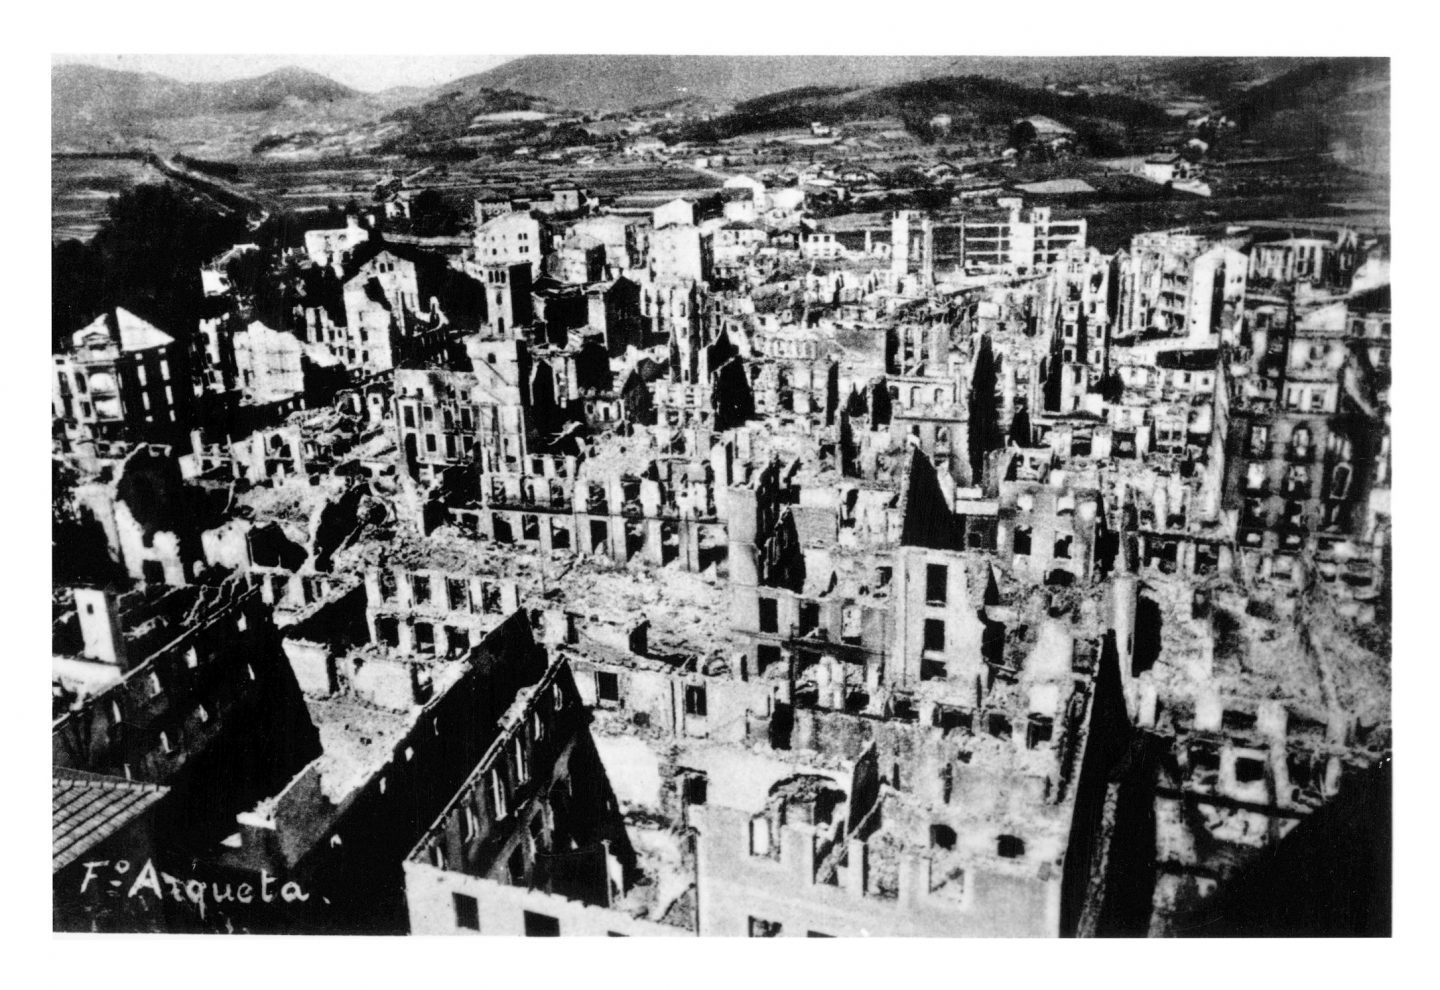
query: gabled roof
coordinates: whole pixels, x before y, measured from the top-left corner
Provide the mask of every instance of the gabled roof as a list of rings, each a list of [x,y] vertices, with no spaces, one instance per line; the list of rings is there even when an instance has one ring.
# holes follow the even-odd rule
[[[387,242],[375,236],[359,245],[351,252],[344,265],[342,281],[347,283],[353,279],[365,265],[383,253],[388,253],[419,268],[428,268],[445,265],[445,261],[438,256],[410,245]]]
[[[126,352],[136,352],[174,344],[174,338],[124,308],[116,307],[113,311],[105,313],[71,337],[75,347],[83,346],[84,339],[98,333],[113,341],[118,339],[121,349]]]
[[[1354,312],[1387,312],[1391,310],[1391,285],[1387,283],[1354,293],[1349,298],[1349,309]]]
[[[169,787],[55,768],[52,772],[52,871],[58,872],[136,819],[168,793]]]
[[[534,211],[527,210],[515,210],[497,215],[488,220],[477,229],[477,234],[492,230],[515,225],[518,220],[539,222]]]

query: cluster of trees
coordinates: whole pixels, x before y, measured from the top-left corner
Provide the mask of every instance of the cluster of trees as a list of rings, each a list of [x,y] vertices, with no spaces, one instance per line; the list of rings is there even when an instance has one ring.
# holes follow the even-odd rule
[[[139,185],[112,200],[108,218],[89,243],[70,239],[52,246],[52,349],[60,349],[72,334],[115,305],[135,309],[166,327],[193,328],[202,312],[203,300],[199,274],[200,266],[249,234],[243,216],[220,209],[167,183]]]
[[[52,459],[52,577],[55,585],[102,584],[121,575],[119,566],[108,554],[108,539],[101,525],[89,508],[81,503],[75,494],[79,476],[75,470],[59,460]]]

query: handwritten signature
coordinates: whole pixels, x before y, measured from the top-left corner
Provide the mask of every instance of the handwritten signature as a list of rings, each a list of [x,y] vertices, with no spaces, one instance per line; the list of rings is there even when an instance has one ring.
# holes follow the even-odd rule
[[[80,893],[84,893],[94,884],[118,890],[129,884],[125,897],[132,898],[149,893],[162,900],[167,894],[178,903],[189,903],[195,906],[201,918],[205,918],[206,908],[232,902],[247,905],[257,903],[269,904],[278,900],[286,904],[309,901],[310,897],[294,879],[281,883],[262,868],[258,886],[247,882],[238,883],[207,881],[193,878],[183,879],[157,869],[148,858],[135,874],[132,881],[129,876],[133,865],[127,859],[90,861],[82,864],[86,870],[80,885]]]

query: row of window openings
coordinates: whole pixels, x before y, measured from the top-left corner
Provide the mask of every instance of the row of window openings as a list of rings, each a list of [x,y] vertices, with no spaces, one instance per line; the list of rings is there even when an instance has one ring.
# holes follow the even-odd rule
[[[480,924],[478,902],[474,897],[456,892],[452,894],[457,928],[480,932]],[[537,912],[526,910],[523,913],[523,932],[526,937],[559,937],[561,933],[559,919]],[[609,931],[608,937],[625,937],[621,932]]]
[[[163,685],[158,673],[152,671],[147,678],[148,697],[152,699],[162,694],[164,690]],[[124,723],[124,710],[120,700],[116,698],[111,700],[110,705],[111,720],[114,725]],[[204,705],[198,705],[196,711],[197,717],[201,723],[209,723],[209,713]],[[171,751],[168,738],[162,731],[161,736],[162,750],[167,753]],[[252,665],[246,664],[247,678],[252,681],[257,679]],[[195,667],[195,663],[189,663],[188,666]]]
[[[436,648],[435,627],[428,623],[417,622],[412,625],[413,635],[413,649],[419,653],[434,653]],[[381,617],[376,620],[377,639],[385,645],[394,648],[400,644],[398,620],[390,617]],[[448,653],[463,653],[469,650],[471,644],[468,630],[458,627],[444,626]]]
[[[621,699],[620,683],[618,674],[608,671],[595,671],[595,680],[597,701],[604,704],[619,704]],[[708,701],[707,690],[704,685],[684,685],[684,710],[686,715],[698,718],[708,717]]]
[[[511,758],[510,765],[514,771],[514,785],[509,784],[500,767],[491,768],[487,776],[487,781],[491,805],[496,822],[509,816],[509,801],[514,789],[521,787],[530,780],[529,752],[524,735],[516,735],[511,742],[510,752]],[[472,805],[466,804],[463,808],[460,824],[460,841],[468,842],[479,833],[479,819]],[[547,726],[539,711],[531,711],[527,724],[530,739],[535,743],[543,741],[547,734]],[[558,687],[552,687],[553,707],[557,712],[563,708],[564,696]],[[438,865],[443,866],[443,852],[437,845],[434,850]]]
[[[460,407],[460,428],[467,432],[474,430],[474,419],[472,407]],[[402,418],[405,426],[412,429],[416,428],[415,408],[409,405],[402,406]],[[447,431],[455,430],[455,419],[454,410],[443,407],[441,411],[443,428]],[[423,405],[421,409],[421,417],[424,423],[433,423],[435,419],[435,408],[431,405]],[[494,428],[494,414],[490,426]]]
[[[770,830],[770,820],[762,815],[751,819],[749,852],[752,857],[769,857],[772,849],[772,838]],[[957,843],[957,835],[953,827],[937,822],[930,827],[930,848],[953,852]],[[996,854],[1002,858],[1019,858],[1025,855],[1026,845],[1023,839],[1012,834],[1001,834],[996,841]]]
[[[457,449],[455,437],[447,434],[444,438],[445,456],[452,459],[457,456]],[[461,436],[458,451],[468,456],[474,447],[474,438],[468,434]],[[425,434],[425,449],[428,454],[437,454],[439,450],[436,436],[432,434]]]
[[[947,730],[960,730],[971,733],[975,728],[975,714],[973,710],[943,705],[936,705],[932,721],[936,727]],[[1052,717],[1033,714],[1026,721],[1026,745],[1028,749],[1035,749],[1052,740],[1054,732],[1054,721]],[[984,727],[987,734],[998,739],[1007,740],[1012,738],[1013,731],[1011,717],[1001,712],[990,712],[985,716]]]
[[[452,611],[468,611],[471,606],[468,582],[464,579],[444,578],[448,609]],[[408,576],[411,593],[411,603],[418,605],[429,604],[432,600],[431,578],[426,575],[412,574]],[[480,607],[483,612],[498,612],[501,607],[501,592],[498,586],[486,583],[481,586]],[[380,569],[379,574],[379,590],[382,601],[394,600],[398,593],[397,577],[389,569]]]

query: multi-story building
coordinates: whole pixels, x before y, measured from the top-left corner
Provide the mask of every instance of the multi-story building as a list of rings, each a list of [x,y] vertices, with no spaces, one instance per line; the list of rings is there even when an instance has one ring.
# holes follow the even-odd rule
[[[73,335],[71,349],[52,358],[52,413],[69,443],[178,438],[185,435],[192,424],[194,402],[187,349],[169,334],[126,309],[116,307]]]
[[[1043,271],[1062,262],[1072,247],[1085,248],[1088,223],[1082,218],[1063,220],[1053,217],[1049,207],[1031,208],[1027,219],[1021,220],[1021,208],[1018,201],[1011,204],[1008,217],[1004,220],[987,223],[964,219],[960,232],[962,265],[983,268],[997,268],[1021,271]]]
[[[672,282],[707,283],[713,275],[713,238],[694,226],[675,224],[650,231],[647,250],[647,264],[650,279],[658,283]]]
[[[508,268],[519,265],[526,266],[531,281],[539,277],[548,249],[540,219],[528,210],[503,213],[485,221],[477,228],[475,235],[476,262],[480,267],[502,266]]]

